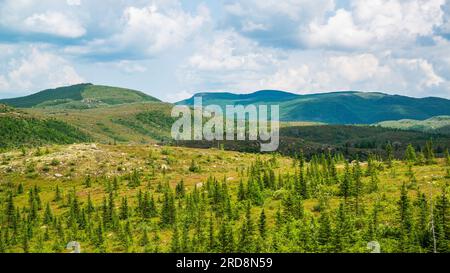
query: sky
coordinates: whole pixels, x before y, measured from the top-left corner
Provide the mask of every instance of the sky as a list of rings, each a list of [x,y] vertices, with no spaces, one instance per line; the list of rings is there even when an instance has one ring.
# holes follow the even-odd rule
[[[450,0],[243,0],[239,1],[223,0],[128,0],[39,0],[0,0],[0,98],[23,96],[45,89],[85,82],[137,89],[163,100],[172,102],[187,98],[198,92],[217,91],[248,93],[265,89],[282,90],[302,94],[349,90],[374,91],[418,97],[436,96],[450,98]]]

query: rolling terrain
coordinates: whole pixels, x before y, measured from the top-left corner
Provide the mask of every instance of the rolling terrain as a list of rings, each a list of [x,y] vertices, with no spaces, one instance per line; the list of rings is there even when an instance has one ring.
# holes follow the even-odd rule
[[[319,122],[331,124],[370,124],[388,120],[413,119],[421,120],[441,115],[450,115],[450,100],[432,97],[426,98],[417,98],[379,93],[347,92],[340,92],[306,95],[300,95],[279,91],[260,91],[250,94],[214,93],[200,93],[191,98],[177,103],[183,105],[193,105],[195,96],[202,97],[204,105],[209,104],[215,104],[223,107],[227,105],[244,104],[242,105],[255,104],[280,105],[280,119],[283,121],[302,121]]]
[[[429,119],[423,120],[416,120],[406,119],[394,121],[386,121],[375,124],[377,126],[388,128],[393,128],[405,130],[411,130],[427,132],[432,133],[450,134],[450,116],[437,116]]]
[[[84,109],[95,108],[105,106],[143,102],[159,102],[159,100],[139,91],[115,87],[95,85],[89,83],[44,90],[28,96],[17,98],[0,100],[1,103],[18,108],[46,108],[69,109]]]
[[[83,253],[158,253],[163,252],[186,253],[361,253],[368,252],[367,242],[378,241],[382,252],[446,253],[450,252],[450,209],[448,198],[450,175],[449,136],[440,133],[362,125],[323,124],[319,122],[283,122],[280,132],[280,148],[277,153],[259,154],[259,142],[234,141],[226,142],[178,142],[170,140],[170,130],[174,119],[169,116],[173,105],[128,90],[88,85],[79,85],[8,101],[19,109],[0,104],[0,253],[64,253],[68,242],[79,241]],[[296,100],[297,95],[274,92],[262,92],[247,101],[280,101],[285,107]],[[353,93],[349,96],[385,96]],[[325,107],[323,111],[326,116],[330,110]]]

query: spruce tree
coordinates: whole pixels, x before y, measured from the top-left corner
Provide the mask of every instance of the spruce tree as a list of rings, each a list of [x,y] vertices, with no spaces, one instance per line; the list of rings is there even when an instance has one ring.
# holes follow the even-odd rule
[[[388,167],[388,168],[392,168],[393,164],[394,157],[393,152],[393,148],[390,142],[388,142],[385,147],[386,159],[386,161],[385,161]]]
[[[260,238],[266,239],[267,233],[267,228],[266,217],[264,209],[261,212],[259,219],[258,230],[259,228],[259,235],[262,237]]]
[[[238,197],[238,201],[242,201],[246,200],[246,193],[242,179],[241,178],[239,185],[237,197]]]
[[[53,219],[53,216],[49,202],[48,204],[47,202],[45,212],[44,214],[43,223],[47,225],[51,223]]]
[[[405,154],[405,157],[408,163],[413,164],[415,164],[417,160],[417,158],[416,153],[414,148],[410,143],[407,147]]]
[[[344,197],[345,201],[346,200],[350,197],[352,189],[352,180],[350,172],[350,168],[348,163],[346,160],[345,165],[344,176],[341,182],[340,187],[340,195]]]
[[[251,216],[251,207],[248,203],[247,207],[244,221],[241,227],[239,242],[239,252],[246,253],[250,253],[254,252],[255,248],[255,240],[254,227],[253,222]]]
[[[120,208],[119,218],[122,220],[127,220],[129,216],[128,200],[127,197],[123,197],[122,200]]]
[[[435,163],[434,152],[433,143],[431,139],[430,140],[426,142],[424,153],[425,159],[425,163],[429,165]]]
[[[62,200],[61,192],[58,185],[57,185],[55,190],[55,194],[54,201],[57,202]]]
[[[409,199],[407,190],[406,183],[402,183],[400,199],[398,202],[399,212],[399,221],[400,225],[399,230],[400,234],[399,243],[399,250],[402,252],[409,252],[412,248],[414,234],[413,233],[413,223],[411,207]]]

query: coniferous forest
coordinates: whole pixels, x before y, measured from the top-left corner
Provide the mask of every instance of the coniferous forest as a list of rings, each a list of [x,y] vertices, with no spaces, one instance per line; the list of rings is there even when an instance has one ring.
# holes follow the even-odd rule
[[[450,161],[448,149],[443,158],[436,158],[433,144],[430,140],[420,152],[410,144],[402,157],[394,156],[392,145],[387,143],[383,154],[371,154],[366,161],[347,161],[342,154],[331,151],[306,157],[300,149],[295,156],[288,157],[277,154],[251,154],[225,151],[218,149],[196,149],[139,145],[110,145],[80,144],[17,149],[4,152],[1,156],[0,172],[0,252],[28,253],[71,252],[65,248],[69,242],[79,242],[82,252],[107,253],[113,252],[232,253],[334,253],[372,252],[369,242],[379,244],[381,252],[445,253],[450,251],[450,205],[449,201]]]

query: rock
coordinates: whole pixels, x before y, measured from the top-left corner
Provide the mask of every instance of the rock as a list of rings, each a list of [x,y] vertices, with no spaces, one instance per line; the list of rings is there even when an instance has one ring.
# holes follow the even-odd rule
[[[53,175],[58,178],[60,178],[64,176],[61,174],[57,173]]]

